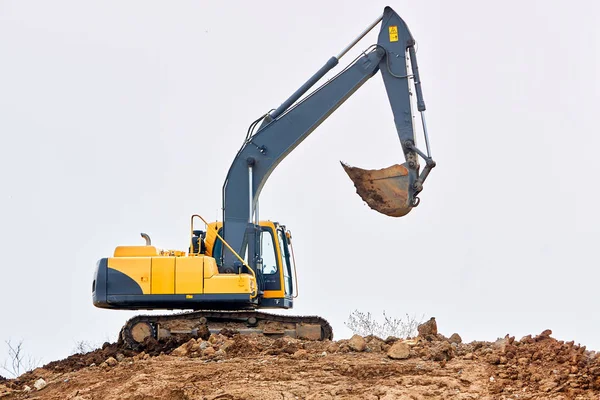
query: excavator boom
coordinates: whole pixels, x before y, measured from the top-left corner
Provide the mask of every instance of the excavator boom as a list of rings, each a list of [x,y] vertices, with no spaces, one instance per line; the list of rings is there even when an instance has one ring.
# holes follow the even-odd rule
[[[276,109],[260,118],[250,127],[247,137],[231,165],[223,189],[223,217],[225,238],[239,254],[244,254],[248,245],[249,263],[252,268],[260,271],[260,254],[258,238],[256,233],[257,205],[260,193],[269,176],[281,161],[305,139],[347,99],[377,72],[381,72],[403,152],[405,163],[380,170],[366,170],[348,166],[343,167],[354,183],[358,194],[372,208],[386,215],[398,217],[405,215],[419,203],[418,195],[430,171],[435,165],[430,156],[426,126],[424,116],[425,107],[414,46],[415,41],[405,23],[390,7],[386,7],[383,14],[335,57],[331,57],[323,67]],[[337,65],[340,58],[380,21],[381,27],[377,44],[370,47],[358,58],[338,74],[303,99],[297,101],[330,70]],[[418,109],[421,114],[427,147],[427,154],[416,147],[410,87],[411,78],[414,82]],[[225,252],[223,265],[235,271],[236,258],[232,252]],[[420,171],[419,156],[425,160],[425,167]]]

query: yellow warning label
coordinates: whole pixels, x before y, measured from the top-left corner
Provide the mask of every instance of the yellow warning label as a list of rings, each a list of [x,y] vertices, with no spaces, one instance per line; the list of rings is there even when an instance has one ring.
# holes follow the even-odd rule
[[[398,30],[397,26],[389,26],[389,34],[390,42],[397,42],[398,40]]]
[[[188,295],[190,294],[186,295],[186,299],[193,299],[193,295]]]

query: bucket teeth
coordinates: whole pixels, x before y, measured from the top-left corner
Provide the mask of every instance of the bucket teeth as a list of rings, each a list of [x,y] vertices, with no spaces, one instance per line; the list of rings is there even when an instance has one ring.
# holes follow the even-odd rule
[[[394,217],[400,217],[406,215],[411,211],[412,207],[409,201],[409,172],[405,164],[400,165],[396,164],[384,169],[374,170],[367,170],[350,166],[342,162],[342,166],[354,184],[359,195],[371,208],[383,214]]]

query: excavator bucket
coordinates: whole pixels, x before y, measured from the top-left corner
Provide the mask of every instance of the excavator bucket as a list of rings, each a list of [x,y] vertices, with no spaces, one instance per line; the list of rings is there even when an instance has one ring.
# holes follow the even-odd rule
[[[400,165],[396,164],[387,168],[376,170],[367,170],[350,166],[342,162],[342,166],[354,184],[360,197],[373,209],[383,214],[394,217],[400,217],[405,215],[410,212],[412,206],[409,202],[409,172],[405,164]]]

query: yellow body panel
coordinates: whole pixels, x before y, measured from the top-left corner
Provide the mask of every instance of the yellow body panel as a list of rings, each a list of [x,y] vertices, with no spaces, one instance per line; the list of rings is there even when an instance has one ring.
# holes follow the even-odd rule
[[[151,284],[150,280],[151,272],[151,257],[119,257],[117,258],[109,258],[108,263],[108,267],[121,272],[135,281],[141,288],[143,294],[150,294],[151,290]]]
[[[214,276],[215,275],[219,274],[218,267],[214,258],[210,257],[201,256],[204,260],[204,267],[203,276],[205,280]]]
[[[252,274],[220,274],[216,261],[212,256],[213,247],[218,239],[216,234],[223,225],[221,221],[208,224],[205,240],[207,254],[194,256],[185,256],[185,252],[173,251],[159,251],[153,246],[120,246],[115,249],[114,258],[109,258],[108,267],[124,273],[140,285],[143,294],[183,294],[190,299],[197,294],[251,294],[256,292],[256,282]],[[284,296],[284,290],[265,291],[265,297],[276,298]],[[260,225],[270,228],[274,234],[277,234],[275,225],[269,221],[261,221]],[[283,265],[281,252],[275,235],[276,244],[276,254],[279,265]],[[283,271],[280,266],[277,277],[283,282]]]
[[[223,222],[216,222],[210,223],[207,227],[206,236],[205,238],[206,252],[205,252],[207,256],[212,256],[212,251],[217,238],[216,234],[221,227],[223,226]]]
[[[203,293],[203,273],[204,257],[177,257],[175,264],[175,294],[199,294]]]
[[[152,257],[151,262],[151,294],[175,294],[175,257]]]
[[[253,279],[251,275],[247,274],[220,274],[204,280],[204,293],[209,294],[243,293],[251,293],[253,290]]]
[[[149,257],[158,255],[157,249],[153,246],[117,246],[114,252],[114,257]]]

